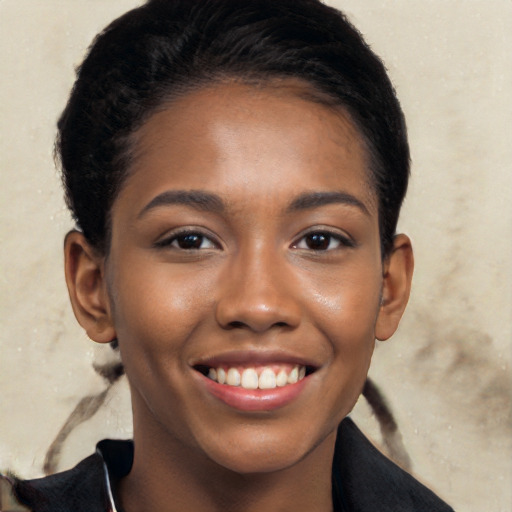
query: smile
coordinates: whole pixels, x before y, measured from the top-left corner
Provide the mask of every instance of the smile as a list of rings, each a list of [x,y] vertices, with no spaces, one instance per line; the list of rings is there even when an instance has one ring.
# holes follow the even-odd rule
[[[305,364],[298,361],[292,362],[268,359],[264,360],[246,357],[244,362],[238,358],[203,362],[193,366],[200,383],[207,393],[234,409],[247,412],[270,411],[286,406],[300,396],[310,380],[309,376],[316,371],[316,367]]]
[[[261,367],[250,367],[246,368],[232,367],[225,367],[209,368],[207,377],[218,383],[251,390],[260,389],[273,389],[277,387],[283,387],[294,384],[303,379],[306,375],[306,366],[298,365],[287,365],[277,364]]]

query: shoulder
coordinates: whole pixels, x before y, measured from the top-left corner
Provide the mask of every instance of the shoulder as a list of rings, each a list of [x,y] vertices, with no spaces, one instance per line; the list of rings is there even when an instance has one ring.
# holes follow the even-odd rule
[[[357,427],[351,419],[347,418],[339,425],[333,468],[333,478],[341,488],[344,502],[349,510],[391,512],[449,512],[454,510],[431,491],[409,474],[388,459],[373,446]]]
[[[11,475],[6,475],[0,474],[0,511],[11,512],[18,512],[29,511],[31,510],[18,502],[20,501],[17,500],[13,489],[16,483],[16,478]]]
[[[2,510],[13,512],[28,510],[34,512],[85,512],[112,512],[112,504],[104,459],[100,449],[110,443],[118,445],[124,444],[123,442],[103,441],[95,453],[83,460],[72,469],[42,478],[30,480],[22,480],[12,476],[0,476],[3,491],[2,498]],[[125,442],[128,450],[132,447],[131,442]],[[122,452],[118,448],[116,452]]]

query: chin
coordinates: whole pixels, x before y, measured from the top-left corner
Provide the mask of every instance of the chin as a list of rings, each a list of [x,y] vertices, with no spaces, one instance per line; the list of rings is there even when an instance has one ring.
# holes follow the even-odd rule
[[[259,432],[251,433],[249,427],[243,436],[227,436],[224,443],[216,445],[205,450],[213,462],[229,470],[239,474],[246,474],[269,473],[287,470],[301,462],[329,437],[329,434],[317,440],[309,436],[304,436],[304,431],[294,431],[295,436],[289,432],[279,435]]]
[[[265,451],[262,453],[252,453],[248,455],[244,453],[226,453],[215,457],[214,462],[219,465],[230,471],[241,475],[274,473],[288,469],[299,463],[303,458],[303,456],[299,456],[295,453],[293,454],[271,453]]]

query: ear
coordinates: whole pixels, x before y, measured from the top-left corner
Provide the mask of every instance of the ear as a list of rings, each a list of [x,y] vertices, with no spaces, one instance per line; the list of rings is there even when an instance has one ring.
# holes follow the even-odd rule
[[[111,341],[116,337],[104,273],[104,256],[99,254],[89,243],[85,238],[83,234],[77,231],[71,231],[66,235],[64,247],[65,257],[65,276],[73,311],[79,323],[85,330],[88,336],[94,341],[101,343],[106,343]]]
[[[394,238],[393,248],[390,255],[386,258],[383,268],[383,284],[380,311],[377,318],[375,334],[376,338],[382,341],[387,339],[393,335],[397,328],[408,301],[410,293],[414,263],[413,253],[410,239],[405,235],[401,234]]]

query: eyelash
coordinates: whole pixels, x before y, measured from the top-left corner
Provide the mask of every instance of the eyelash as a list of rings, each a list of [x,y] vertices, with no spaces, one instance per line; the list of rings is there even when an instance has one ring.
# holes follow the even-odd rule
[[[302,235],[297,241],[293,243],[291,247],[295,249],[314,251],[315,253],[328,252],[343,248],[352,248],[356,246],[355,241],[337,232],[333,232],[327,229],[316,229]],[[307,245],[307,238],[312,242],[313,237],[321,237],[318,241],[322,242],[322,237],[324,242],[327,241],[327,247],[323,248],[301,247],[299,245],[303,242]],[[334,247],[331,246],[334,240],[338,244]]]
[[[167,237],[155,243],[155,246],[159,248],[168,248],[168,247],[179,250],[188,251],[194,251],[219,248],[219,244],[212,240],[212,237],[198,230],[188,229],[174,233]],[[185,242],[187,238],[191,241],[194,237],[201,240],[201,246],[205,241],[209,242],[209,247],[180,247],[180,241]]]
[[[355,247],[356,243],[348,237],[325,229],[317,229],[304,234],[291,245],[291,249],[306,250],[314,251],[316,253],[333,251],[344,247],[351,248]],[[159,248],[165,248],[169,247],[180,250],[189,251],[209,250],[219,248],[219,244],[212,240],[210,236],[198,230],[187,229],[180,232],[174,233],[162,240],[156,242],[155,246]],[[324,244],[327,242],[327,247],[315,248],[306,245],[310,242]],[[199,247],[190,246],[186,247],[180,246],[180,243],[190,243],[199,242]],[[208,243],[208,247],[201,247],[205,241]],[[333,248],[333,240],[336,244]],[[302,242],[306,246],[301,247]]]

